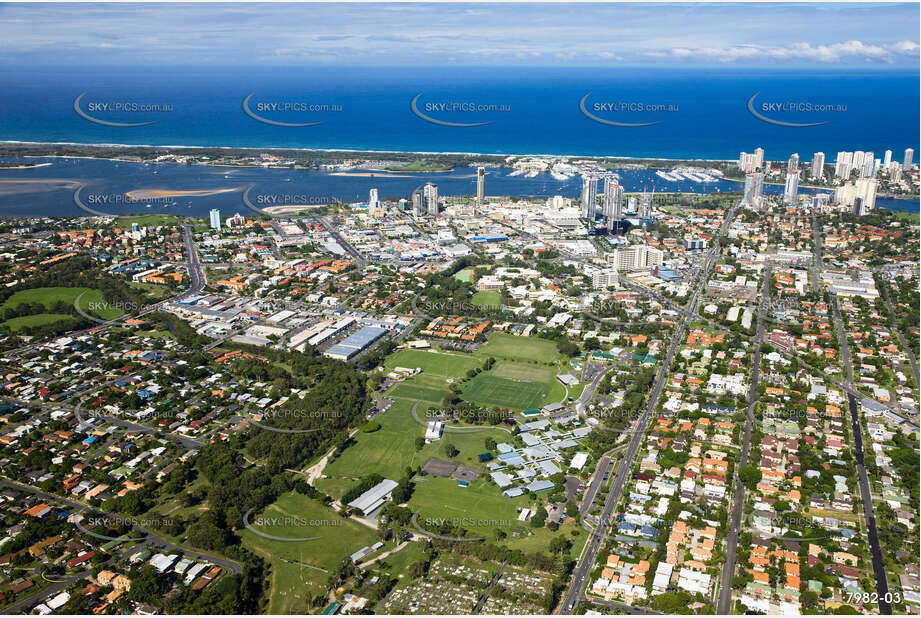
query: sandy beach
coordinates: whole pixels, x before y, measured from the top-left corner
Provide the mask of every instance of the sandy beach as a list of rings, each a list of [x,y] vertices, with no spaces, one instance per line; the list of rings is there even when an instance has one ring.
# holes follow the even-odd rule
[[[139,201],[153,199],[157,199],[179,197],[202,197],[242,191],[245,187],[234,187],[232,188],[197,190],[188,190],[184,191],[180,190],[156,189],[140,189],[129,191],[125,194],[132,200]]]

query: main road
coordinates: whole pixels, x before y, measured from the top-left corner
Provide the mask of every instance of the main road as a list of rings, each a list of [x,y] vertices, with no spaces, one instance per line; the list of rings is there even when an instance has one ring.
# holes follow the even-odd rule
[[[736,564],[738,539],[741,529],[741,524],[745,494],[745,487],[740,478],[740,472],[743,467],[748,465],[751,445],[751,435],[754,423],[754,413],[758,395],[758,385],[760,381],[761,345],[764,340],[764,330],[765,316],[770,300],[770,287],[772,275],[772,265],[768,263],[764,272],[764,280],[761,294],[752,361],[748,399],[748,405],[739,460],[736,470],[732,510],[730,520],[730,528],[727,538],[727,549],[721,577],[717,607],[717,614],[729,614],[731,607],[732,581]]]
[[[865,466],[862,430],[860,422],[860,414],[854,387],[853,371],[848,340],[836,295],[830,294],[830,303],[838,339],[842,364],[844,368],[849,410],[851,417],[854,454],[857,462],[858,481],[867,529],[867,535],[871,551],[871,560],[875,577],[879,611],[882,614],[892,614],[891,602],[887,601],[889,591],[876,524],[872,501],[872,495]],[[816,258],[816,268],[823,269],[822,240],[816,219],[813,215],[813,228]]]
[[[867,527],[867,535],[871,551],[871,560],[875,577],[879,610],[881,614],[892,614],[891,603],[887,601],[889,591],[876,524],[872,501],[872,496],[865,465],[862,431],[858,404],[855,394],[847,393],[849,410],[851,416],[854,454],[857,462],[858,482],[862,499],[864,515]],[[840,348],[842,363],[845,369],[847,384],[853,388],[853,374],[848,343],[836,296],[831,294],[831,304]]]
[[[625,453],[618,466],[616,475],[611,483],[599,521],[590,536],[587,545],[573,573],[573,579],[561,606],[560,614],[571,614],[576,604],[584,599],[583,592],[600,550],[613,514],[624,488],[634,460],[661,395],[670,367],[678,348],[683,340],[692,317],[696,315],[701,293],[713,266],[713,262],[720,250],[720,240],[725,233],[739,206],[735,205],[730,209],[721,225],[712,247],[708,252],[702,266],[698,280],[686,311],[682,313],[682,318],[671,340],[666,354],[663,358],[643,415],[639,420]]]

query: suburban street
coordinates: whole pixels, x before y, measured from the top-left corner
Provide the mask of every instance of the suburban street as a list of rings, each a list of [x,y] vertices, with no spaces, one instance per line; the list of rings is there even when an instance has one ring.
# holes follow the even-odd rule
[[[716,257],[720,250],[720,240],[740,205],[734,205],[728,212],[720,228],[719,235],[715,237],[712,248],[707,253],[692,295],[672,338],[665,356],[662,360],[643,415],[638,422],[626,451],[617,468],[617,472],[611,483],[599,522],[588,540],[587,546],[573,572],[572,581],[563,602],[560,614],[571,614],[576,604],[580,603],[584,597],[583,592],[600,550],[614,511],[618,503],[645,432],[653,415],[670,369],[674,357],[684,338],[690,321],[696,314],[701,294]]]
[[[840,350],[841,361],[844,368],[849,410],[851,417],[854,456],[857,463],[858,479],[867,529],[867,536],[870,545],[873,569],[875,576],[879,610],[881,614],[892,614],[891,603],[886,600],[889,589],[879,541],[872,501],[872,494],[864,462],[864,454],[862,429],[856,391],[854,389],[854,379],[847,334],[841,315],[837,296],[832,294],[829,298]],[[816,220],[813,216],[813,226],[816,257],[816,266],[821,269],[824,265],[821,234]]]
[[[760,380],[761,358],[761,345],[764,340],[764,320],[770,301],[772,267],[769,262],[764,270],[759,311],[757,319],[756,336],[753,342],[752,363],[749,382],[748,405],[745,424],[743,428],[741,451],[736,469],[730,527],[726,540],[727,546],[725,561],[721,573],[717,610],[721,614],[729,614],[731,609],[732,584],[737,558],[737,547],[741,526],[745,496],[745,488],[738,473],[741,468],[748,465],[751,446],[751,435],[755,420],[755,408],[758,397],[758,387]]]

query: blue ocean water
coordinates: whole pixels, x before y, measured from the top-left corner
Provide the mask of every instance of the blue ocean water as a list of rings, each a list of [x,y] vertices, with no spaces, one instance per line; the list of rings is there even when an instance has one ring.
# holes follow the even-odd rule
[[[805,159],[822,150],[830,162],[838,150],[873,150],[878,158],[889,148],[899,160],[905,148],[918,149],[919,117],[917,72],[868,70],[777,70],[612,68],[608,69],[556,68],[226,68],[164,67],[160,68],[0,69],[0,139],[17,141],[381,150],[531,154],[614,155],[637,157],[736,159],[739,152],[763,147],[768,160],[785,160],[794,151]],[[755,110],[773,119],[801,123],[826,122],[820,126],[790,127],[769,124],[749,113],[747,102],[755,94]],[[117,127],[93,123],[74,111],[74,100],[83,93],[78,108],[105,122],[156,122],[147,126]],[[251,93],[250,110],[274,122],[323,123],[293,128],[263,123],[244,113],[242,102]],[[167,105],[171,111],[113,111],[104,105]],[[591,120],[578,107],[584,96],[586,111],[606,121],[659,124],[637,127],[612,126]],[[413,113],[410,103],[418,94],[417,109],[437,121],[486,125],[461,127],[430,123]],[[829,107],[832,111],[784,111],[773,108],[781,103]],[[300,111],[304,106],[326,106],[327,111]],[[635,111],[638,104],[662,111]]]

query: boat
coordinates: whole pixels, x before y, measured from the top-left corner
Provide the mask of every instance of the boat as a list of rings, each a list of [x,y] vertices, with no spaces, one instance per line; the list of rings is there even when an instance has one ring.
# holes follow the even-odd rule
[[[550,172],[552,177],[558,181],[563,182],[568,180],[571,176],[567,174],[553,170]]]

